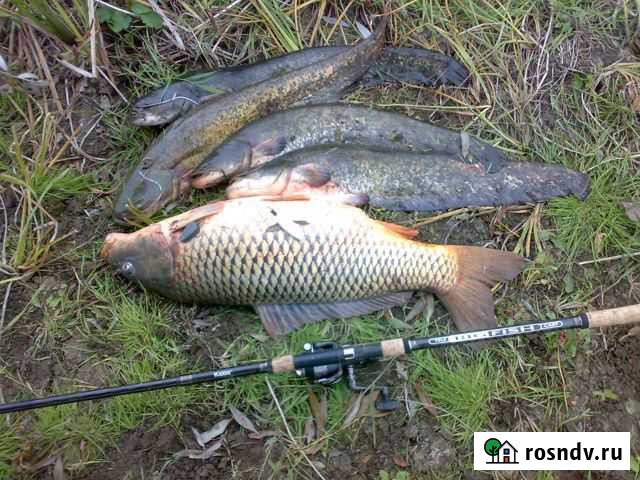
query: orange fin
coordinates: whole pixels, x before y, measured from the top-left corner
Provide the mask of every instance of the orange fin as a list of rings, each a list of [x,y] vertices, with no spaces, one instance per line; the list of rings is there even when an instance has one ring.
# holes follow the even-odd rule
[[[524,266],[524,258],[511,252],[480,247],[468,246],[446,246],[455,252],[459,271],[457,283],[448,291],[436,293],[448,310],[459,330],[464,331],[478,329],[496,328],[497,324],[494,311],[494,304],[491,289],[496,283],[511,280],[520,273]]]
[[[181,230],[188,224],[216,214],[220,213],[228,201],[219,201],[208,204],[196,208],[178,215],[170,219],[170,231],[175,232]]]
[[[302,193],[285,194],[276,196],[265,196],[261,198],[270,201],[307,201],[312,199],[309,195]]]
[[[419,231],[411,228],[396,224],[379,220],[375,220],[375,222],[387,229],[388,229],[408,239],[413,239],[417,237],[419,233]]]

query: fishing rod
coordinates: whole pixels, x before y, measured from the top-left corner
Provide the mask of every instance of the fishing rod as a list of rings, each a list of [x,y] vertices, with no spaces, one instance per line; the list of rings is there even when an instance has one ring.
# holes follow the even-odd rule
[[[239,365],[221,369],[140,383],[82,391],[73,393],[10,403],[0,404],[0,414],[15,412],[77,402],[101,399],[130,394],[209,382],[213,382],[257,374],[294,372],[298,375],[326,385],[337,383],[346,371],[350,388],[356,391],[370,391],[374,389],[357,385],[355,366],[378,359],[398,357],[415,351],[518,336],[572,329],[582,329],[606,327],[640,322],[640,304],[612,309],[586,312],[577,316],[547,321],[522,324],[436,336],[410,339],[399,338],[373,343],[350,345],[340,345],[330,341],[304,344],[304,353],[282,356],[259,362]],[[398,407],[397,403],[389,398],[388,387],[375,387],[380,393],[376,407],[384,412]]]

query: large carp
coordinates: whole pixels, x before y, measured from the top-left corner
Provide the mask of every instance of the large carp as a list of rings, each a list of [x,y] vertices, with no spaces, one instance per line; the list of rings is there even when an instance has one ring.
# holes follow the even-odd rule
[[[513,253],[473,246],[431,245],[412,240],[417,232],[408,228],[371,219],[362,210],[348,205],[316,200],[271,201],[257,198],[248,198],[213,203],[149,226],[130,234],[111,233],[107,236],[101,254],[119,273],[149,289],[178,301],[192,303],[250,305],[255,307],[270,335],[284,334],[305,324],[329,318],[345,318],[364,314],[405,303],[414,291],[427,290],[435,293],[448,309],[459,329],[488,328],[496,325],[491,288],[495,283],[512,279],[522,270],[524,260]]]

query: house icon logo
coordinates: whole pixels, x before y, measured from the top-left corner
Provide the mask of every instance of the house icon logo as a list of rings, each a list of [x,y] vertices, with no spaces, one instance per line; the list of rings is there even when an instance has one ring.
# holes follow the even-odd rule
[[[484,445],[484,449],[487,455],[491,456],[491,460],[486,462],[492,464],[502,464],[511,463],[515,464],[519,463],[516,457],[517,449],[507,441],[502,442],[495,438],[489,438]]]

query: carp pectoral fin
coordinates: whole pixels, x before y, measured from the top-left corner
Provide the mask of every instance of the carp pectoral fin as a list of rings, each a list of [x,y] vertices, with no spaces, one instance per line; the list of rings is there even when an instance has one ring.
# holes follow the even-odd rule
[[[382,221],[378,220],[375,220],[376,223],[391,231],[409,239],[414,239],[419,233],[419,231],[411,228],[405,227],[401,225],[396,224]]]
[[[173,217],[170,224],[170,231],[175,232],[181,230],[191,223],[196,222],[204,218],[220,213],[228,201],[219,201],[201,206]]]
[[[376,297],[361,300],[311,304],[263,304],[254,306],[267,332],[273,337],[286,334],[305,325],[328,319],[340,319],[367,314],[407,303],[414,292],[397,292]]]

